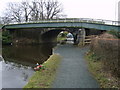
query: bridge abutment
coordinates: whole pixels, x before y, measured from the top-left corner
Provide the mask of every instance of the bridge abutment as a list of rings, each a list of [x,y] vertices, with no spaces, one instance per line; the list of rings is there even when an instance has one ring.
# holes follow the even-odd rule
[[[16,44],[14,45],[19,44],[37,44],[42,43],[41,34],[42,34],[44,30],[42,29],[19,29],[15,30],[16,29],[12,30],[8,30],[11,32],[12,38],[12,44]]]
[[[86,35],[86,32],[84,28],[80,28],[82,29],[79,29],[75,32],[73,33],[74,39],[74,44],[77,45],[83,45],[84,40]]]
[[[57,42],[57,38],[58,34],[62,31],[67,31],[73,34],[74,40],[74,44],[77,45],[82,46],[80,45],[84,46],[85,36],[93,35],[102,33],[102,32],[98,30],[94,30],[83,28],[77,28],[73,27],[75,28],[39,28],[23,29],[13,29],[9,30],[12,34],[12,43],[15,44],[36,44],[45,43],[49,43],[53,42],[55,43]]]

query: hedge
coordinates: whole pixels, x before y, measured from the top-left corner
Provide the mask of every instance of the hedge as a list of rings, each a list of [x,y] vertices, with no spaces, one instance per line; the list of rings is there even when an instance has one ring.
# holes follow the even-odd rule
[[[120,53],[119,55],[120,49],[120,39],[114,39],[100,38],[95,38],[93,39],[92,39],[90,48],[92,52],[93,51],[96,55],[97,56],[98,56],[103,63],[104,64],[104,68],[107,70],[111,71],[112,74],[118,77],[120,77],[120,66],[119,68],[120,64],[119,62],[120,60]]]

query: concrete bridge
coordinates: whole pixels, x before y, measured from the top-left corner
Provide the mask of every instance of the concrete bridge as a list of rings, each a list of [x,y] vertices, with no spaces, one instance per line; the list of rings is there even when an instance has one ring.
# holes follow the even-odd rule
[[[103,20],[97,19],[96,20],[94,19],[77,18],[71,18],[73,19],[61,19],[49,20],[35,21],[29,22],[15,23],[7,25],[5,25],[1,28],[4,30],[8,30],[13,34],[13,38],[14,42],[19,43],[17,42],[21,43],[24,42],[28,43],[32,43],[39,42],[37,43],[48,42],[54,41],[57,39],[55,39],[60,32],[65,30],[72,33],[74,37],[74,43],[79,43],[81,38],[82,40],[84,36],[100,34],[105,31],[113,30],[118,31],[120,31],[120,26],[118,25],[118,21]],[[24,41],[25,40],[27,41]]]

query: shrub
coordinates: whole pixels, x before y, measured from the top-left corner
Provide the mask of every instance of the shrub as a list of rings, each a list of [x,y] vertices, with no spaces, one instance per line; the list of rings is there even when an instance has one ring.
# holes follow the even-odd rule
[[[118,62],[120,57],[120,55],[118,55],[120,51],[120,45],[119,47],[120,40],[118,39],[110,39],[100,38],[96,38],[92,40],[91,45],[91,49],[90,47],[91,51],[93,51],[95,53],[96,57],[100,57],[101,60],[104,64],[104,68],[112,72],[114,74],[112,75],[119,76],[120,76],[120,70],[119,66],[120,66]]]
[[[5,44],[10,44],[12,41],[12,37],[9,32],[10,31],[3,31],[2,34],[2,43]]]

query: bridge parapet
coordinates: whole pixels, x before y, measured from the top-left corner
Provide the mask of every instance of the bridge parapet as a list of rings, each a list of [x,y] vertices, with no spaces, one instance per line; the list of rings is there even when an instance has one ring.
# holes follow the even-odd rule
[[[102,19],[98,19],[84,18],[60,18],[62,19],[58,19],[44,20],[35,21],[21,22],[14,22],[9,24],[19,24],[32,23],[44,23],[57,22],[81,22],[94,23],[99,24],[112,25],[116,25],[116,26],[120,25],[120,23],[119,25],[120,21],[104,20]]]

